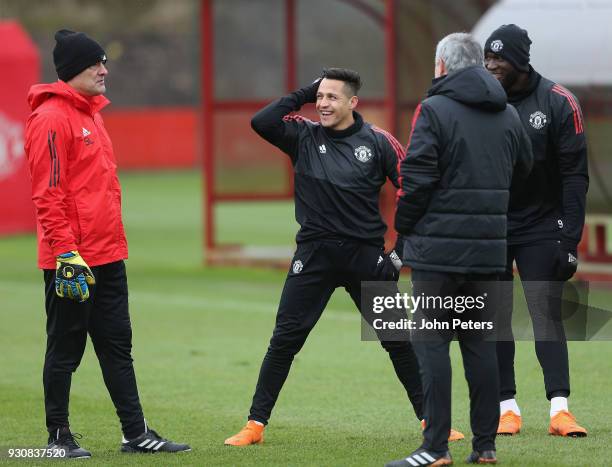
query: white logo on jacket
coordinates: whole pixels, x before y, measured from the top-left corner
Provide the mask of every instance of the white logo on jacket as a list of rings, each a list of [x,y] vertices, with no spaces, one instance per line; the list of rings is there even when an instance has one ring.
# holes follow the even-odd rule
[[[326,154],[326,148],[325,144],[323,144],[319,146],[319,150],[320,154]]]
[[[300,273],[303,269],[303,263],[300,261],[302,260],[297,260],[293,263],[292,272],[296,274]]]
[[[354,154],[355,156],[360,162],[365,163],[371,160],[373,156],[372,152],[368,147],[364,146],[360,146],[355,149]]]
[[[5,114],[0,112],[0,179],[10,176],[20,168],[24,162],[24,138],[23,133],[24,125],[20,122],[12,120]]]
[[[490,47],[492,52],[497,53],[503,49],[504,45],[502,41],[500,40],[495,40],[491,42]]]
[[[536,111],[530,115],[529,122],[533,128],[538,129],[538,130],[543,128],[547,123],[547,117],[544,113],[540,111]]]
[[[83,137],[86,137],[90,135],[92,133],[83,127],[82,130]]]

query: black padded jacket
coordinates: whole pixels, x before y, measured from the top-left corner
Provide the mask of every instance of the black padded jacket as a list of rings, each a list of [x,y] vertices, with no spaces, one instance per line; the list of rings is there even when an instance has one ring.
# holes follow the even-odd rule
[[[404,236],[403,261],[414,269],[466,274],[493,274],[503,272],[506,266],[507,232],[507,215],[513,174],[524,180],[532,168],[533,158],[529,139],[519,119],[516,109],[509,105],[503,87],[481,66],[471,66],[436,79],[426,98],[415,111],[407,153],[400,165],[400,187],[395,223],[396,230]]]

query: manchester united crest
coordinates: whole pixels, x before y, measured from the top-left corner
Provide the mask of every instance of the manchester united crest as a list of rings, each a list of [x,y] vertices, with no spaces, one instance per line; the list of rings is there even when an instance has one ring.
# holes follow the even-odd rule
[[[504,45],[502,41],[500,40],[495,40],[491,42],[490,47],[492,52],[497,53],[501,51],[503,49]]]
[[[23,124],[18,121],[12,120],[5,114],[0,111],[0,180],[9,177],[20,169],[26,161],[23,147],[24,143],[23,128]]]
[[[360,146],[355,149],[354,154],[357,159],[358,160],[363,163],[365,163],[371,160],[373,156],[372,151],[366,146]]]
[[[547,117],[544,113],[540,111],[536,111],[530,115],[529,122],[532,127],[538,130],[543,128],[546,125],[547,121]]]
[[[303,269],[303,264],[301,260],[297,260],[293,263],[292,270],[294,274],[299,274]]]

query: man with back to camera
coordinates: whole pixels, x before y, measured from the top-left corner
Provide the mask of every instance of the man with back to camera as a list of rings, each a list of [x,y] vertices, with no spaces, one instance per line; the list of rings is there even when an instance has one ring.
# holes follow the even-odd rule
[[[508,95],[508,100],[518,111],[521,121],[531,140],[535,161],[534,167],[527,181],[513,186],[510,198],[507,264],[504,280],[511,282],[513,278],[513,262],[515,261],[523,286],[533,324],[536,354],[543,371],[546,394],[551,403],[549,434],[561,436],[582,437],[587,435],[587,430],[578,424],[574,416],[569,412],[567,399],[570,393],[568,350],[561,314],[561,296],[564,282],[570,279],[577,270],[577,246],[580,241],[584,224],[586,197],[588,182],[587,148],[581,109],[577,99],[565,88],[541,76],[529,63],[531,42],[526,31],[513,24],[500,26],[485,42],[485,65],[489,72],[499,80]],[[515,398],[516,390],[514,368],[515,343],[511,334],[507,339],[499,340],[497,348],[500,376],[500,420],[497,434],[512,435],[519,433],[522,425],[521,413]],[[510,304],[505,319],[511,321],[512,287],[508,285],[507,300]]]
[[[36,210],[38,239],[38,265],[44,272],[47,340],[43,379],[49,449],[64,450],[65,456],[71,458],[87,458],[92,456],[74,440],[81,436],[70,431],[68,415],[71,375],[78,367],[84,352],[88,333],[91,337],[104,380],[120,420],[123,434],[120,451],[147,453],[189,451],[189,445],[175,443],[161,437],[147,426],[140,403],[131,354],[132,334],[128,305],[127,277],[124,261],[128,257],[127,244],[121,217],[121,193],[112,146],[99,111],[107,105],[105,79],[108,74],[105,52],[99,44],[83,33],[62,29],[55,34],[54,62],[59,79],[56,83],[33,85],[27,98],[33,111],[26,124],[25,148],[32,182],[32,196]]]
[[[388,133],[366,122],[356,110],[361,80],[358,73],[349,69],[331,68],[324,71],[322,79],[275,101],[257,113],[252,120],[253,129],[263,138],[289,155],[295,171],[295,215],[300,227],[296,238],[297,248],[285,282],[269,347],[263,361],[246,426],[237,434],[225,440],[226,445],[243,446],[263,442],[263,432],[290,369],[291,363],[317,322],[334,290],[343,286],[361,311],[361,281],[397,281],[401,262],[394,252],[387,256],[384,252],[384,235],[386,228],[379,211],[379,193],[387,178],[397,187],[397,161],[403,155],[401,145]],[[409,341],[382,341],[382,345],[389,354],[397,375],[406,390],[417,416],[421,420],[422,394],[418,365]],[[315,103],[320,122],[316,123],[291,113],[300,109],[305,103]],[[451,432],[451,436],[460,440],[461,433]]]
[[[410,334],[419,363],[423,383],[425,427],[423,444],[407,457],[387,464],[391,467],[452,464],[446,435],[451,421],[451,366],[448,347],[454,336],[458,338],[469,388],[473,451],[467,459],[468,463],[497,463],[495,437],[499,418],[498,399],[498,377],[495,338],[495,314],[498,277],[505,268],[508,199],[513,173],[524,178],[533,164],[529,140],[514,108],[507,105],[504,89],[483,67],[483,49],[470,34],[457,33],[446,36],[438,43],[435,56],[435,78],[426,98],[415,110],[406,157],[400,163],[400,187],[394,227],[404,238],[403,261],[412,268],[413,293],[415,297],[454,299],[481,301],[484,306],[466,311],[457,306],[447,309],[439,305],[418,307],[415,316],[417,327]],[[437,330],[419,330],[419,323],[438,324]],[[471,322],[484,327],[474,332],[462,326]],[[462,325],[455,324],[457,318]]]

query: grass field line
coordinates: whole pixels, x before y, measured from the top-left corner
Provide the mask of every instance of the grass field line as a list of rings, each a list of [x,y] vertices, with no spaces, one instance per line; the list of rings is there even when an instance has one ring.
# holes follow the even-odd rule
[[[271,302],[257,302],[249,301],[247,305],[243,300],[231,300],[223,296],[218,298],[191,296],[187,295],[175,296],[171,296],[161,293],[136,291],[138,292],[130,292],[131,302],[143,302],[153,304],[165,303],[164,304],[180,306],[187,308],[195,308],[210,312],[214,312],[220,308],[236,312],[269,314],[276,313],[278,304]],[[344,321],[355,322],[359,320],[359,314],[355,313],[346,313],[346,310],[342,310],[331,308],[326,308],[326,312],[331,312],[327,318],[338,321]]]
[[[130,302],[131,306],[147,305],[180,307],[200,310],[206,312],[214,313],[220,309],[241,313],[250,313],[269,314],[276,313],[278,304],[274,302],[256,301],[233,300],[224,295],[218,297],[190,295],[174,295],[157,292],[139,291],[131,291],[130,296]],[[23,293],[32,294],[39,293],[41,297],[41,307],[44,306],[42,291],[42,286],[15,281],[3,281],[0,285],[0,293]],[[353,313],[348,313],[344,310],[328,307],[325,311],[326,319],[347,322],[359,322],[360,316],[352,306]]]

